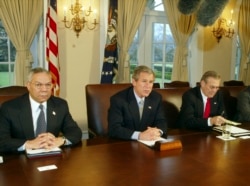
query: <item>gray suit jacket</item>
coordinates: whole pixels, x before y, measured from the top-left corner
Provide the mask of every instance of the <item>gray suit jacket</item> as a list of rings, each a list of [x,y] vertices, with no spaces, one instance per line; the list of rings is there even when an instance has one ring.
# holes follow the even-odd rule
[[[162,105],[162,99],[161,95],[154,91],[151,92],[149,96],[145,98],[143,114],[141,120],[140,119],[139,108],[133,91],[133,87],[130,87],[112,96],[110,100],[110,107],[108,113],[108,133],[110,137],[125,139],[131,139],[132,134],[136,131],[142,131],[146,130],[148,126],[152,127],[156,127],[162,130],[165,136],[167,132],[167,127],[165,115],[164,116]]]
[[[241,122],[250,121],[250,86],[248,86],[248,87],[244,89],[244,90],[240,92],[237,98],[237,109],[236,120]]]
[[[15,151],[24,144],[26,140],[31,140],[35,138],[32,116],[31,107],[29,98],[29,94],[25,94],[25,95],[9,101],[3,103],[0,109],[0,151]],[[70,141],[74,144],[78,143],[81,139],[82,134],[80,129],[77,124],[73,119],[69,111],[68,105],[66,101],[62,99],[57,97],[51,96],[47,103],[47,132],[54,134],[57,138],[60,132]]]

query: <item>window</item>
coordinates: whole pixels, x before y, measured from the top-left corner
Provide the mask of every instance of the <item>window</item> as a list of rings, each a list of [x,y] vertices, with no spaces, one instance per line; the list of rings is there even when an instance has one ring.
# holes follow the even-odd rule
[[[9,38],[2,24],[1,19],[0,22],[0,87],[14,85],[14,69],[16,53],[16,50]],[[40,25],[35,36],[30,49],[32,54],[33,60],[33,67],[35,67],[40,66],[44,64],[44,26],[43,19],[41,19]]]
[[[142,19],[142,21],[129,50],[130,60],[130,71],[131,75],[136,66],[141,65],[146,65],[151,67],[155,71],[156,77],[156,82],[159,82],[163,87],[163,83],[171,81],[172,70],[173,66],[173,60],[175,48],[174,40],[168,23],[165,14],[163,5],[162,0],[149,0],[147,6],[146,10]]]
[[[6,33],[1,21],[0,22],[0,87],[7,86],[13,84],[15,58],[16,54],[16,50],[12,43],[9,39],[7,33]]]

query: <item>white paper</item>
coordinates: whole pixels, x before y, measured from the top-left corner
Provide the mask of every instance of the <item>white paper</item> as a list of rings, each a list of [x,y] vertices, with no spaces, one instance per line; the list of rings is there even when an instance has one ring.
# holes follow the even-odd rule
[[[241,123],[236,122],[225,119],[225,123],[228,124],[238,126],[236,125],[241,125]]]
[[[225,141],[233,140],[237,139],[236,138],[229,136],[231,137],[227,139],[222,137],[223,136],[215,136],[218,138]]]
[[[140,142],[148,146],[154,146],[156,141],[162,141],[166,142],[169,141],[173,141],[171,139],[167,139],[160,137],[156,140],[149,140],[151,141],[143,140],[137,140]]]
[[[57,147],[56,148],[50,149],[26,149],[26,153],[29,154],[37,154],[49,152],[54,152],[61,151],[61,149]]]
[[[56,169],[58,168],[54,165],[47,165],[49,166],[44,166],[36,168],[40,171],[44,171]]]
[[[242,139],[249,139],[250,137],[250,136],[242,136],[238,138]]]

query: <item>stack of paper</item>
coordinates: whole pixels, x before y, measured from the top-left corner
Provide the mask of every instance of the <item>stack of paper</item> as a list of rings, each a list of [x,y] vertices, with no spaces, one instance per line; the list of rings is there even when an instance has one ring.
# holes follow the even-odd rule
[[[26,149],[26,153],[28,158],[35,158],[39,157],[52,156],[57,156],[62,154],[62,150],[61,149],[57,147],[58,148],[48,149]]]

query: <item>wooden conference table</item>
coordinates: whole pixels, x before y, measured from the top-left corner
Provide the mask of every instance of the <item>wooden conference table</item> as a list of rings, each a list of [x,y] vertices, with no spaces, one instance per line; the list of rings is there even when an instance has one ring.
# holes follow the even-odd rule
[[[28,159],[25,154],[13,154],[3,155],[4,161],[0,166],[0,186],[37,186],[42,185],[55,186],[73,186],[84,185],[91,186],[96,185],[101,186],[112,185],[117,186],[121,185],[128,186],[146,185],[155,186],[169,185],[173,186],[184,185],[218,185],[233,186],[237,185],[241,186],[246,185],[250,185],[250,177],[249,173],[250,167],[250,139],[238,139],[231,141],[224,141],[215,137],[220,134],[213,132],[182,132],[176,131],[174,136],[170,135],[169,138],[180,139],[183,147],[182,150],[161,151],[157,151],[148,147],[141,143],[134,141],[127,141],[113,140],[104,138],[97,139],[85,140],[79,145],[72,147],[63,149],[63,155],[59,157],[47,157],[35,159]],[[37,168],[43,166],[56,165],[58,169],[40,172]]]

